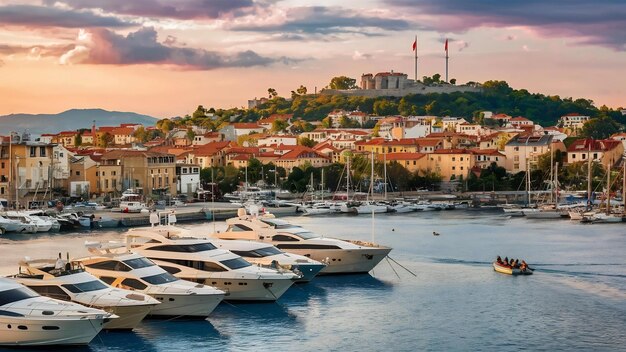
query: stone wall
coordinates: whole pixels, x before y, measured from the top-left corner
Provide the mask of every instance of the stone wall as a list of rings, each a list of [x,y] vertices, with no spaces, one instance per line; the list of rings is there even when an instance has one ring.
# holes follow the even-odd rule
[[[325,89],[320,92],[320,94],[327,95],[345,95],[350,96],[379,97],[385,96],[402,97],[411,94],[447,93],[460,92],[481,92],[482,88],[467,86],[446,85],[436,86],[425,86],[421,85],[412,86],[401,89],[365,89],[343,90],[339,90]]]

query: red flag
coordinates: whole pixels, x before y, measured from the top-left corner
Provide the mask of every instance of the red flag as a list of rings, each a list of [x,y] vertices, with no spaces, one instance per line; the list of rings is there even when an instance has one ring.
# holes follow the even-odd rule
[[[446,37],[445,46],[445,51],[448,52],[448,40]]]
[[[417,45],[417,39],[415,39],[414,43],[412,45],[412,50],[415,51],[416,51]]]

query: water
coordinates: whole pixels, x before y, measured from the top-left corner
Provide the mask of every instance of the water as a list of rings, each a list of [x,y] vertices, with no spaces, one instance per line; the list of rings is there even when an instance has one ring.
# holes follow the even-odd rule
[[[133,333],[101,333],[84,351],[178,351],[182,350],[273,351],[413,351],[424,350],[439,351],[548,350],[571,351],[626,351],[626,228],[623,224],[585,225],[563,221],[535,221],[505,218],[501,214],[465,211],[381,215],[376,217],[373,232],[371,218],[350,216],[314,218],[300,217],[287,219],[320,233],[348,239],[374,240],[394,248],[390,256],[416,275],[383,260],[370,275],[320,277],[307,284],[294,286],[275,304],[221,304],[207,321],[181,321],[147,320]],[[84,240],[120,239],[119,232],[107,232],[27,236],[17,235],[0,238],[0,274],[10,274],[16,271],[16,262],[25,255],[35,258],[67,251],[76,256],[85,255]],[[537,269],[533,276],[513,277],[495,273],[489,265],[496,255],[523,258]],[[210,232],[214,226],[203,226]],[[193,229],[204,225],[188,225]],[[218,223],[217,230],[225,226]]]

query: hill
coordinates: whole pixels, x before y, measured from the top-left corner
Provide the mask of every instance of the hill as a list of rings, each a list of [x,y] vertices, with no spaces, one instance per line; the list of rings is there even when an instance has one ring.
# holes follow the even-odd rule
[[[11,131],[21,132],[26,131],[36,135],[47,133],[56,133],[65,130],[74,130],[82,128],[90,128],[95,120],[97,126],[117,126],[122,123],[139,123],[145,126],[154,126],[159,119],[151,116],[128,112],[109,111],[101,109],[72,109],[56,114],[13,114],[0,116],[0,130],[3,134],[7,134]]]

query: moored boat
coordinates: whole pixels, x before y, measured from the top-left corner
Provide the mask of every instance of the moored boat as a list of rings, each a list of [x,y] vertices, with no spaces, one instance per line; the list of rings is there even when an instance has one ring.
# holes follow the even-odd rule
[[[508,265],[504,265],[499,263],[495,260],[492,264],[494,269],[494,271],[504,274],[513,275],[529,275],[533,274],[533,269],[527,268],[526,269],[514,268]]]

